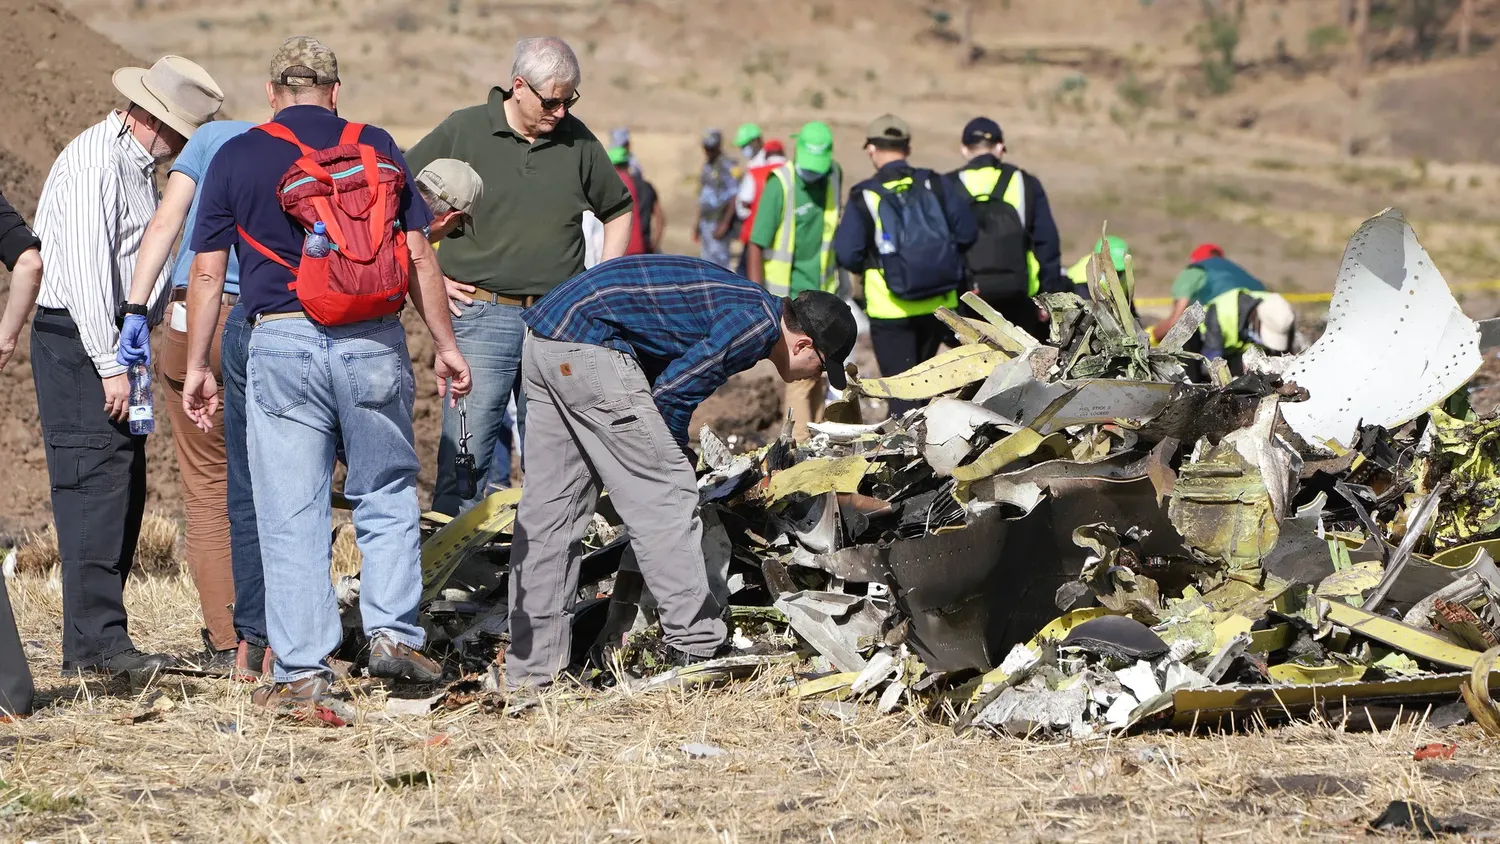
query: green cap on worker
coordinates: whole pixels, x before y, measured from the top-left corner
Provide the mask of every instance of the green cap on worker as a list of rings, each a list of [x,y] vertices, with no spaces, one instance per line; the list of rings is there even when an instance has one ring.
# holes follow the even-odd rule
[[[824,175],[830,171],[833,161],[833,135],[829,125],[819,121],[813,121],[805,124],[795,136],[796,140],[794,163],[797,169]]]
[[[615,146],[608,149],[607,153],[611,163],[617,166],[623,166],[628,164],[631,154],[629,150],[622,146]]]
[[[1112,263],[1117,272],[1125,272],[1125,259],[1129,251],[1129,246],[1123,238],[1111,235],[1107,236],[1108,250]],[[1099,253],[1105,249],[1105,240],[1098,240],[1093,248],[1093,253]]]
[[[762,131],[759,125],[754,123],[744,123],[737,129],[734,139],[734,147],[743,147],[762,137]]]

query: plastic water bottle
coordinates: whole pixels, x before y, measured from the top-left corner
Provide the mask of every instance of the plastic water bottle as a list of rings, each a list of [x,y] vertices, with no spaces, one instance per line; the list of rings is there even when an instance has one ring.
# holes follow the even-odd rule
[[[130,433],[136,435],[146,435],[154,432],[154,413],[150,371],[144,363],[139,362],[129,366],[128,375],[130,389],[128,415]]]
[[[897,250],[896,245],[889,232],[882,230],[879,234],[877,245],[878,254],[885,255],[894,254]]]
[[[316,221],[312,231],[306,236],[304,244],[304,255],[313,258],[325,258],[330,252],[330,242],[326,234],[326,225],[321,221]]]

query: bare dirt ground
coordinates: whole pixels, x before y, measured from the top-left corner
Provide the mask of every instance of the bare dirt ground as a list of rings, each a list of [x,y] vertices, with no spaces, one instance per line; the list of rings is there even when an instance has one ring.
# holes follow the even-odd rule
[[[1356,839],[1392,799],[1410,799],[1479,836],[1500,831],[1500,743],[1471,726],[1439,730],[1412,723],[1379,733],[1354,733],[1326,723],[1225,735],[1156,734],[1083,744],[1051,744],[955,732],[910,710],[880,717],[864,702],[847,722],[783,692],[784,672],[720,690],[655,694],[554,692],[536,709],[513,718],[468,707],[425,717],[387,717],[381,692],[359,699],[364,723],[344,729],[304,726],[274,719],[248,703],[249,686],[174,678],[146,688],[58,679],[59,592],[55,581],[26,576],[11,583],[11,594],[44,701],[36,717],[6,726],[0,741],[0,837],[6,840],[327,842],[822,840],[1266,841]],[[195,598],[186,576],[161,575],[134,580],[129,595],[133,629],[145,647],[185,649],[196,641]],[[1413,762],[1413,749],[1439,740],[1460,745],[1452,762]],[[679,750],[686,742],[713,745],[726,754],[698,760]],[[388,786],[385,778],[426,772],[428,786]]]

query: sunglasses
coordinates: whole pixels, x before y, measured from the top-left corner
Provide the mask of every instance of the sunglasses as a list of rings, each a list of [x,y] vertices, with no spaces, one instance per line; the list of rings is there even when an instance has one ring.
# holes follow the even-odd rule
[[[550,112],[562,108],[571,108],[580,99],[581,95],[577,90],[568,98],[542,98],[532,84],[522,78],[522,83],[536,96],[543,110]]]

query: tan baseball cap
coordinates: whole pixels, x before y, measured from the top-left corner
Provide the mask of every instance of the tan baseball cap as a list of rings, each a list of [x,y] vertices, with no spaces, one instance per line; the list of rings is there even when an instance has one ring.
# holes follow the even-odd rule
[[[274,83],[290,86],[304,86],[327,85],[339,82],[338,62],[334,53],[320,41],[309,36],[294,36],[284,41],[273,57],[270,69],[270,78]]]
[[[458,159],[444,158],[432,161],[417,174],[416,180],[421,190],[433,197],[444,201],[461,213],[468,224],[473,225],[473,212],[483,194],[484,188],[481,176],[467,163]]]
[[[893,141],[911,141],[911,130],[909,124],[901,118],[892,114],[885,114],[876,118],[868,125],[866,135],[867,140],[879,139]]]

